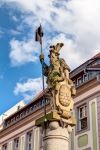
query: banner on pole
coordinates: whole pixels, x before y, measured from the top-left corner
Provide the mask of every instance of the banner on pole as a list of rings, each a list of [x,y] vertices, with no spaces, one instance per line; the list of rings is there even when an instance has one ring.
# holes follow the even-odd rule
[[[43,34],[42,26],[40,25],[37,29],[35,35],[35,41],[41,42],[39,43],[42,44],[42,40]]]

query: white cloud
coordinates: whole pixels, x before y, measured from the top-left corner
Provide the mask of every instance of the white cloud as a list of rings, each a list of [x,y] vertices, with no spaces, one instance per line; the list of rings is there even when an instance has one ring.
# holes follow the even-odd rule
[[[1,0],[0,3],[1,4],[5,3],[6,4],[12,8],[16,8],[22,12],[22,14],[21,19],[16,17],[12,15],[12,19],[17,22],[17,18],[20,23],[20,25],[18,22],[18,28],[17,26],[18,31],[24,31],[24,25],[27,25],[31,30],[31,32],[26,35],[25,39],[21,40],[13,39],[10,42],[11,49],[10,52],[10,56],[11,62],[13,66],[17,66],[29,62],[33,62],[37,61],[37,55],[39,55],[38,44],[34,42],[33,38],[35,31],[36,28],[40,23],[41,22],[43,26],[45,32],[44,36],[46,35],[45,41],[43,48],[48,47],[50,43],[63,42],[64,46],[61,51],[61,55],[72,68],[74,68],[93,56],[94,55],[98,52],[100,52],[100,0],[61,0],[63,1],[57,0]],[[15,95],[19,95],[19,94],[23,95],[23,96],[25,100],[32,99],[34,95],[38,93],[42,88],[42,83],[40,78],[36,78],[38,79],[29,79],[25,82],[19,82],[17,83],[14,91]],[[45,55],[47,55],[47,49],[43,51],[45,51]],[[57,35],[52,33],[57,32]]]
[[[19,31],[11,29],[9,32],[10,32],[10,34],[14,36],[15,35],[20,35],[21,33]]]
[[[12,17],[11,15],[12,19],[13,20],[16,22],[18,21],[18,18],[17,17],[13,15]]]
[[[70,60],[74,67],[82,62],[87,59],[93,56],[96,52],[100,51],[100,29],[99,31],[100,25],[100,0],[68,0],[70,1],[65,0],[61,1],[55,0],[42,0],[44,1],[38,0],[27,0],[3,0],[1,1],[8,3],[6,4],[16,3],[17,8],[24,12],[31,12],[31,15],[29,16],[25,19],[24,20],[31,28],[36,27],[36,25],[40,22],[44,23],[43,24],[44,28],[46,28],[46,31],[49,31],[49,34],[55,31],[56,31],[60,34],[59,35],[63,34],[62,42],[64,42],[66,51],[63,51],[63,56],[67,55],[66,58],[70,57]],[[75,37],[73,38],[75,39],[71,38],[69,39],[64,35],[69,34]],[[58,38],[53,36],[52,35],[51,40],[55,38]],[[25,59],[22,60],[25,62]],[[68,48],[70,49],[72,50],[68,50]],[[33,20],[32,18],[33,15]]]
[[[39,76],[39,78],[31,79],[26,80],[28,81],[22,82],[18,82],[16,85],[15,89],[14,90],[14,94],[16,95],[20,95],[21,94],[23,96],[24,100],[29,100],[33,99],[33,97],[37,95],[41,90],[42,92],[42,80]]]
[[[71,66],[73,69],[74,67],[79,65],[79,62],[83,63],[82,62],[84,61],[82,55],[81,55],[78,53],[76,44],[73,40],[66,38],[65,34],[59,34],[59,35],[53,38],[51,42],[53,44],[55,44],[59,42],[63,42],[64,44],[64,45],[60,51],[60,55],[61,53],[60,57],[65,59],[69,66]],[[73,62],[74,59],[74,64]]]
[[[13,66],[17,66],[23,64],[27,62],[34,62],[36,61],[38,57],[37,58],[38,51],[38,47],[36,47],[35,42],[34,44],[33,40],[31,40],[25,41],[27,40],[21,41],[13,39],[12,39],[10,43],[11,48],[10,55],[11,61]]]

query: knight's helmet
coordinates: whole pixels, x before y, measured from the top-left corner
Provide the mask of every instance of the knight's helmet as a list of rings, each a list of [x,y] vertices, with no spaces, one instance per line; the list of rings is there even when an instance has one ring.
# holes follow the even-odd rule
[[[51,45],[50,48],[50,53],[56,53],[54,54],[59,55],[59,53],[60,49],[65,45],[62,43],[58,43],[55,45]],[[48,56],[50,56],[49,54]]]

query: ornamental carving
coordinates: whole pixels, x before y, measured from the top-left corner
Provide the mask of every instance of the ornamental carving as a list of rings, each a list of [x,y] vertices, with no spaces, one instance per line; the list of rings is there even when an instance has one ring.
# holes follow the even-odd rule
[[[71,101],[71,95],[70,88],[67,86],[63,84],[62,84],[59,89],[59,102],[62,106],[66,107],[70,105]]]

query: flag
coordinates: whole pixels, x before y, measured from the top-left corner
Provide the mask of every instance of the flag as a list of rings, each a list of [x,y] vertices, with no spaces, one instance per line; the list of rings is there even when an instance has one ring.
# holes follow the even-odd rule
[[[41,42],[39,43],[42,44],[42,40],[43,34],[42,26],[41,25],[37,28],[35,36],[35,41]]]

